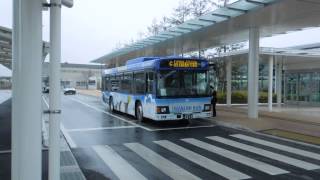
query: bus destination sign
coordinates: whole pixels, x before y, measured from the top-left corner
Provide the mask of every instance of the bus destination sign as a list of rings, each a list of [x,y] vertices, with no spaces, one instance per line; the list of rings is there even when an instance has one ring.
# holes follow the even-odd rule
[[[167,60],[169,61],[165,61],[161,62],[161,67],[164,68],[201,68],[201,63],[199,61],[193,60]]]

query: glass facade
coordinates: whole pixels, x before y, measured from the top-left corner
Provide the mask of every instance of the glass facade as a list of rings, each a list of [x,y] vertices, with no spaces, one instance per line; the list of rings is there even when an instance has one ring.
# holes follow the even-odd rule
[[[289,103],[295,103],[293,102],[299,103],[297,102],[312,104],[320,104],[320,73],[319,71],[317,72],[286,72],[285,77],[285,101]]]
[[[247,91],[248,81],[247,82],[248,76],[248,65],[246,64],[239,64],[233,63],[232,66],[232,91]],[[225,70],[219,73],[215,72],[215,68],[214,70],[209,71],[210,77],[210,85],[214,86],[215,87],[216,85],[219,92],[224,92],[225,94],[226,88],[226,81]],[[259,67],[259,91],[263,92],[267,92],[268,90],[268,65],[266,64],[260,64]],[[222,66],[223,70],[224,69],[226,67]],[[275,83],[275,79],[273,82]]]
[[[320,106],[320,70],[283,70],[282,87],[282,101],[287,104],[298,105],[305,105]],[[241,62],[236,60],[232,62],[232,102],[246,103],[248,83],[247,79],[248,71],[248,66],[246,61]],[[226,66],[224,62],[218,62],[212,69],[210,73],[210,85],[216,87],[218,92],[221,96],[220,98],[222,103],[225,103],[226,95]],[[261,61],[259,65],[259,102],[267,102],[268,90],[268,65],[265,61]],[[273,92],[275,92],[276,84],[276,73],[275,71],[276,67],[274,66]],[[273,94],[274,103],[276,100],[276,96],[277,95]],[[240,100],[238,102],[237,98],[240,99],[240,96],[245,96]]]

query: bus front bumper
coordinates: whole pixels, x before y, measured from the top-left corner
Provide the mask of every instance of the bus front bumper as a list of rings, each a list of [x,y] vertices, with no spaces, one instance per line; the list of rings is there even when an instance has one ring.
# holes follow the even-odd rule
[[[154,120],[159,121],[175,120],[192,119],[207,118],[212,117],[212,113],[211,111],[209,112],[192,113],[180,114],[156,114]]]

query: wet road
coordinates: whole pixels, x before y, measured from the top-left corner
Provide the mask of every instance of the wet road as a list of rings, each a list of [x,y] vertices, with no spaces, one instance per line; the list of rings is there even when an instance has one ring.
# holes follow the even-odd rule
[[[190,123],[186,122],[180,123],[159,123],[149,122],[138,124],[132,117],[120,114],[109,114],[98,98],[81,95],[74,96],[63,96],[62,104],[63,108],[61,128],[77,160],[87,179],[140,179],[259,179],[320,179],[320,149],[244,131],[218,126],[209,120],[195,120]]]

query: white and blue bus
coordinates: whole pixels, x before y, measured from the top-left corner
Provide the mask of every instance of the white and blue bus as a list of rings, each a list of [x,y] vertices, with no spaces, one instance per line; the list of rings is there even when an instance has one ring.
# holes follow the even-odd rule
[[[143,57],[127,61],[125,66],[104,70],[102,80],[103,92],[102,98],[110,111],[118,111],[132,115],[140,121],[147,118],[157,121],[176,120],[200,118],[206,118],[212,116],[211,107],[211,102],[210,91],[208,85],[208,61],[203,59],[196,59],[176,57]]]

